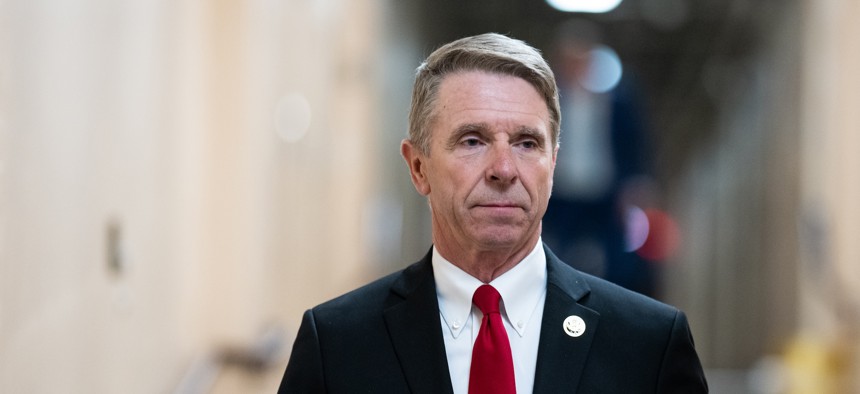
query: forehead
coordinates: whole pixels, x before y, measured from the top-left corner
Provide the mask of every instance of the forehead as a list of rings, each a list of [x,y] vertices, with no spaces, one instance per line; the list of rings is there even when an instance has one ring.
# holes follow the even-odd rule
[[[434,117],[438,126],[456,127],[458,123],[471,122],[498,124],[512,124],[516,126],[534,128],[548,133],[550,117],[546,102],[534,86],[524,79],[510,75],[477,71],[464,71],[445,76],[439,87]]]

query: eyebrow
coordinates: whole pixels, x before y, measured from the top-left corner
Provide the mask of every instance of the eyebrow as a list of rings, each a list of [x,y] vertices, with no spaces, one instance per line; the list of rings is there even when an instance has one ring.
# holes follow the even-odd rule
[[[463,136],[472,133],[484,134],[490,127],[485,123],[467,123],[457,127],[446,142],[446,148],[450,150],[454,147]],[[535,139],[541,148],[545,147],[546,143],[546,136],[540,131],[534,128],[526,126],[520,126],[510,140],[516,140],[524,136],[528,136]]]
[[[529,136],[533,138],[538,142],[541,147],[544,147],[546,142],[546,138],[545,134],[538,130],[530,127],[525,126],[521,126],[517,131],[517,133],[513,136],[516,138],[524,136]]]
[[[543,151],[547,149],[547,138],[546,134],[537,129],[531,127],[525,126],[520,126],[517,130],[515,134],[511,137],[511,141],[515,143],[520,140],[524,137],[529,137],[535,140],[539,150]]]
[[[484,134],[490,127],[485,123],[467,123],[457,127],[453,133],[450,136],[446,142],[446,148],[450,150],[454,147],[463,136],[472,133]]]

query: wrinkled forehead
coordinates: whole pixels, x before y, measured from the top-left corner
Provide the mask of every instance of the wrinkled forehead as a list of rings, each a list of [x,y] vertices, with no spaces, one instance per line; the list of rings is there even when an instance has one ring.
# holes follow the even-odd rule
[[[525,79],[513,75],[476,70],[465,70],[447,74],[439,84],[430,121],[431,131],[441,118],[450,121],[453,117],[464,123],[476,123],[517,122],[524,123],[516,127],[526,127],[545,132],[547,137],[552,137],[552,122],[548,104],[535,86]]]

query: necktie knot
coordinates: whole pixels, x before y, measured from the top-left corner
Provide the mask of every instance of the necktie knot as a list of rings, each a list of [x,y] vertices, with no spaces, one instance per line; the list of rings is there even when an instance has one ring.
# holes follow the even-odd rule
[[[483,284],[475,292],[473,296],[473,303],[480,309],[483,314],[499,313],[500,309],[499,304],[501,296],[495,288],[487,284]]]

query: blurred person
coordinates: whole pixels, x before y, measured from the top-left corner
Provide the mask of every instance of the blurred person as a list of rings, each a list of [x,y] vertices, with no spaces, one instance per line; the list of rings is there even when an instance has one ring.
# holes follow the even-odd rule
[[[541,222],[551,194],[558,145],[560,114],[554,75],[538,51],[523,42],[496,34],[485,34],[456,40],[437,49],[418,67],[409,119],[409,136],[400,146],[416,190],[427,197],[431,212],[433,246],[420,262],[305,312],[279,392],[284,393],[562,393],[705,393],[707,386],[684,312],[579,271],[561,261],[541,242]]]
[[[638,98],[630,73],[623,73],[613,86],[606,83],[607,73],[595,59],[595,50],[603,49],[599,25],[587,20],[573,19],[558,27],[553,47],[552,58],[560,93],[560,110],[565,121],[562,125],[563,146],[558,155],[553,197],[550,201],[543,224],[543,238],[562,259],[582,271],[601,277],[624,287],[649,296],[655,296],[655,265],[637,255],[628,244],[628,210],[634,207],[642,209],[650,207],[656,191],[648,169],[649,144]]]

